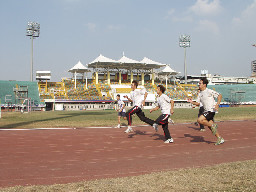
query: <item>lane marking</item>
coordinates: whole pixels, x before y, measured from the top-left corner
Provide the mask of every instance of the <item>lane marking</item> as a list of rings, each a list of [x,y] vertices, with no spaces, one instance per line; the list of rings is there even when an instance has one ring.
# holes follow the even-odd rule
[[[112,126],[106,127],[99,127],[93,126],[95,127],[86,127],[70,128],[60,128],[62,127],[58,128],[36,128],[20,129],[15,129],[9,128],[3,129],[5,128],[0,129],[0,131],[21,131],[38,130],[66,130],[83,129],[87,129],[87,128],[92,129],[96,128],[99,129],[106,129],[110,128],[115,129],[120,129]],[[222,122],[220,123],[227,122],[241,122],[252,121],[250,120],[228,120],[226,121],[215,121],[218,122]],[[181,125],[186,125],[190,124],[192,125],[195,123],[175,123],[174,125],[170,124],[168,124],[172,126]],[[149,125],[137,125],[133,126],[130,126],[135,128],[138,127],[148,127],[146,126],[152,127]],[[124,128],[128,126],[122,126]],[[254,120],[253,118],[252,120]]]

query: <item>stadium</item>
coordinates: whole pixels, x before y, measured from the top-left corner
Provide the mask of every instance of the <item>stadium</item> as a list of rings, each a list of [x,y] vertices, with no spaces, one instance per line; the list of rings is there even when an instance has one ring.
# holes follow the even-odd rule
[[[146,192],[237,191],[256,191],[255,173],[256,167],[256,83],[255,34],[256,0],[244,1],[235,1],[213,0],[173,1],[110,1],[71,0],[19,1],[1,1],[1,31],[0,61],[1,66],[0,93],[0,192],[46,192],[100,191],[115,192]]]
[[[203,137],[194,124],[197,114],[197,110],[192,109],[192,104],[188,103],[187,99],[195,100],[197,96],[199,79],[207,75],[191,76],[187,79],[191,84],[184,84],[183,79],[175,76],[179,73],[174,71],[170,67],[146,58],[140,62],[122,56],[123,61],[113,61],[101,55],[85,67],[80,61],[70,70],[72,78],[63,78],[58,82],[50,81],[51,71],[38,71],[36,75],[37,82],[29,81],[0,81],[1,107],[0,132],[1,130],[0,143],[2,145],[1,154],[12,154],[0,159],[0,166],[5,165],[1,169],[3,174],[0,174],[0,185],[3,191],[24,191],[72,191],[80,190],[96,191],[100,189],[104,191],[141,191],[147,189],[164,191],[166,187],[177,190],[188,191],[201,188],[217,190],[230,189],[253,190],[255,186],[251,183],[254,177],[255,157],[255,84],[234,82],[229,78],[226,82],[211,83],[208,87],[221,93],[223,97],[216,120],[221,128],[221,132],[225,137],[225,144],[219,148],[208,147],[214,143],[209,131]],[[136,117],[134,121],[133,132],[124,136],[123,129],[127,126],[124,122],[121,129],[115,129],[116,119],[116,95],[130,95],[132,80],[138,80],[140,89],[145,88],[148,93],[145,105],[143,110],[148,117],[154,119],[158,113],[150,114],[148,110],[155,106],[158,85],[163,85],[167,88],[166,94],[174,100],[175,115],[171,118],[176,122],[168,126],[175,141],[171,146],[163,145],[163,130],[156,134],[150,126],[144,124]],[[205,183],[206,176],[201,176],[208,172],[209,180],[220,178],[226,184],[218,185],[214,182]],[[226,169],[240,181],[233,184],[234,177],[221,177],[227,173]],[[124,99],[126,108],[131,108],[131,103]],[[89,71],[93,75],[88,78]],[[214,81],[208,76],[209,82]],[[237,139],[242,143],[237,145]],[[189,178],[184,180],[184,175]],[[194,182],[190,183],[191,177]],[[161,181],[157,179],[162,177]]]
[[[199,76],[189,76],[189,80],[191,84],[186,84],[182,83],[182,78],[176,78],[179,73],[170,68],[169,65],[159,63],[145,57],[142,61],[137,61],[124,56],[117,61],[101,55],[85,67],[80,61],[68,71],[72,74],[72,78],[64,78],[59,82],[53,82],[49,81],[51,77],[51,71],[38,71],[36,75],[37,82],[19,81],[0,81],[1,107],[3,111],[26,111],[73,110],[100,110],[113,109],[116,96],[118,93],[122,97],[130,93],[130,85],[133,80],[139,81],[139,88],[145,88],[149,94],[146,101],[145,109],[150,109],[156,100],[156,89],[159,84],[165,85],[167,89],[166,94],[174,100],[176,108],[190,108],[191,104],[187,103],[188,98],[196,99],[197,94],[199,78],[206,76],[206,74]],[[222,93],[223,98],[221,107],[245,105],[256,105],[255,94],[255,84],[250,84],[236,81],[236,83],[230,79],[227,81],[215,83],[209,87]],[[91,71],[91,76],[88,80],[87,73]],[[131,104],[124,99],[128,108]]]

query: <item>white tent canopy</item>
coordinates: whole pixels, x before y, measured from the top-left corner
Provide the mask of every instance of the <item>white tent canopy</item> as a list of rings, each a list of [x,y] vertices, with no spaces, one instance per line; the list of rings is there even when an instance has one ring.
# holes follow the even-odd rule
[[[91,68],[113,68],[121,66],[119,65],[121,64],[117,61],[104,56],[101,53],[98,57],[88,64],[88,67]]]
[[[131,59],[125,56],[123,56],[117,61],[124,64],[140,64],[141,62]]]
[[[90,70],[86,67],[79,61],[75,66],[71,68],[68,72],[74,73],[77,72],[75,73],[80,73],[89,72]]]
[[[75,89],[76,87],[76,81],[77,73],[82,73],[83,75],[83,79],[84,77],[84,73],[90,72],[90,70],[86,67],[79,61],[77,64],[68,71],[69,72],[73,73],[75,78]],[[87,87],[87,73],[86,75],[86,89]]]
[[[166,85],[166,90],[168,85],[167,83],[168,77],[170,75],[177,75],[179,72],[174,71],[169,65],[167,65],[163,68],[160,68],[158,72],[158,75],[165,75]]]
[[[154,61],[146,57],[144,57],[143,60],[139,61],[142,63],[149,65],[163,66],[166,65],[159,62]]]
[[[158,74],[161,75],[177,75],[179,72],[174,71],[171,67],[168,66],[170,65],[166,65],[165,67],[159,69]]]
[[[133,71],[136,70],[141,72],[142,76],[142,84],[144,84],[144,72],[151,72],[152,74],[152,84],[154,84],[154,70],[166,66],[166,64],[163,64],[159,62],[154,61],[146,57],[145,57],[140,61],[135,60],[127,57],[123,54],[123,56],[118,60],[114,60],[106,57],[100,54],[98,57],[88,64],[88,68],[92,68],[95,70],[95,74],[96,84],[98,84],[98,75],[99,69],[107,69],[108,71],[108,84],[110,84],[110,79],[109,70],[113,70],[119,73],[119,83],[121,83],[120,78],[121,80],[121,70],[130,70],[131,78],[131,82],[133,78]]]
[[[114,60],[104,56],[101,54],[97,57],[97,58],[90,63],[88,64],[99,63],[101,62],[102,63],[116,63],[118,62]]]

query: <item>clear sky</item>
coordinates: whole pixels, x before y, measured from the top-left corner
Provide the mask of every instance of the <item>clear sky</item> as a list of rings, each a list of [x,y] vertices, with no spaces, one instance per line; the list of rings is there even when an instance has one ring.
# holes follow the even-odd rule
[[[124,52],[127,57],[137,60],[141,60],[146,57],[159,62],[168,64],[175,70],[184,73],[184,49],[179,46],[179,36],[183,34],[191,35],[191,47],[187,49],[187,70],[189,75],[200,75],[201,69],[206,69],[212,74],[219,74],[225,76],[251,76],[251,61],[256,59],[256,48],[251,45],[256,43],[256,0],[0,0],[0,69],[1,73],[0,80],[17,80],[30,81],[30,73],[31,40],[26,35],[27,22],[32,21],[39,22],[41,27],[40,37],[34,40],[34,70],[50,70],[52,74],[52,81],[60,81],[62,77],[72,77],[67,71],[75,65],[79,60],[85,65],[92,61],[101,54],[112,59],[119,60]]]

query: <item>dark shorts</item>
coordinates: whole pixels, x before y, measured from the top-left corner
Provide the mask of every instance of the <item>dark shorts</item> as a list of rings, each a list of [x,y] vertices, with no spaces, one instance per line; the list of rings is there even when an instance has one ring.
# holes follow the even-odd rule
[[[126,117],[126,113],[124,112],[118,112],[118,116],[122,117]]]
[[[202,114],[206,119],[206,120],[210,121],[214,119],[215,113],[216,112],[212,112],[208,111],[209,112],[205,112]]]

